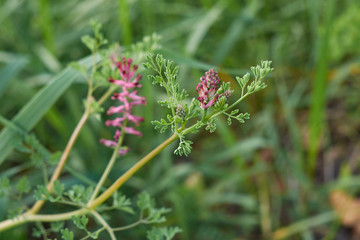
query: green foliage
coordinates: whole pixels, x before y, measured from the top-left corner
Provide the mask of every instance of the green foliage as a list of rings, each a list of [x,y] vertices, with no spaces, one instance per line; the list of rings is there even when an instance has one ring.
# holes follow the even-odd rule
[[[156,33],[151,34],[153,35],[143,37],[142,41],[140,41],[136,43],[131,45],[129,50],[132,54],[132,56],[133,60],[137,62],[141,62],[143,59],[145,57],[150,53],[160,49],[160,46],[159,41],[161,40],[161,36],[156,34]]]
[[[77,228],[78,228],[85,231],[89,237],[93,239],[97,239],[101,231],[91,232],[87,229],[87,226],[89,219],[84,215],[80,216],[73,216],[72,219]]]
[[[35,189],[34,193],[36,200],[46,200],[52,202],[56,202],[60,200],[61,198],[61,196],[52,196],[46,187],[47,186],[42,185],[38,185],[36,191]]]
[[[357,27],[360,23],[360,15],[359,17],[360,5],[357,3],[352,3],[346,10],[341,12],[341,15],[337,17],[332,25],[332,30],[331,34],[332,36],[329,43],[331,51],[329,53],[333,60],[338,60],[347,56],[351,54],[359,54],[360,52],[358,45],[360,38],[360,34]]]
[[[0,198],[1,198],[8,195],[10,186],[10,180],[8,178],[2,177],[4,178],[0,178]]]
[[[138,199],[137,204],[141,212],[141,219],[145,219],[146,222],[152,224],[165,222],[166,218],[163,215],[169,212],[170,210],[166,208],[156,208],[153,199],[151,199],[149,194],[145,192],[143,192],[139,195]],[[144,217],[143,214],[147,214]]]
[[[91,26],[93,30],[94,36],[95,37],[92,37],[88,35],[83,36],[81,39],[81,40],[87,47],[92,53],[96,53],[101,46],[107,44],[108,42],[108,40],[104,38],[103,34],[100,32],[102,27],[102,24],[94,20],[93,19],[90,23]]]
[[[73,232],[68,230],[68,228],[63,229],[61,231],[62,239],[65,240],[74,240],[74,234]]]
[[[88,222],[88,218],[84,215],[80,216],[73,216],[72,219],[75,225],[80,229],[86,229],[87,224]]]
[[[191,144],[193,144],[193,142],[189,140],[185,140],[182,136],[182,138],[180,138],[180,142],[178,148],[175,149],[174,154],[181,156],[183,155],[188,156],[190,154],[192,149]]]
[[[241,123],[245,123],[245,119],[246,120],[250,119],[250,114],[248,113],[243,113],[238,114],[239,112],[239,109],[237,109],[233,110],[230,114],[225,113],[228,117],[227,121],[229,126],[230,125],[232,124],[232,119],[234,119],[240,122]],[[236,115],[237,113],[238,115]]]
[[[73,185],[70,190],[65,191],[65,186],[58,181],[55,181],[53,187],[52,193],[49,192],[47,188],[43,185],[38,185],[36,190],[34,192],[36,200],[44,200],[52,202],[57,202],[61,203],[74,205],[81,206],[87,203],[93,191],[93,187],[86,187],[82,185]]]
[[[131,206],[131,200],[124,195],[121,194],[117,192],[113,197],[113,207],[116,209],[132,214],[136,213],[135,212]]]
[[[213,118],[207,122],[206,130],[208,130],[212,133],[215,132],[216,128],[216,126],[215,119]]]
[[[171,240],[176,234],[181,232],[182,231],[180,228],[176,227],[164,227],[160,228],[154,228],[150,231],[147,232],[147,236],[148,240]]]
[[[19,193],[28,193],[31,189],[30,184],[26,176],[23,176],[19,181],[16,187],[16,189],[17,189]]]
[[[35,227],[32,229],[32,236],[39,238],[43,235],[43,233],[39,228]]]
[[[60,231],[64,227],[65,223],[64,221],[60,221],[58,222],[51,222],[50,224],[50,228],[52,232],[56,232],[56,233]]]
[[[86,204],[90,197],[93,191],[93,187],[86,187],[82,185],[73,185],[72,188],[65,192],[64,195],[66,196],[73,202],[80,205]]]
[[[168,97],[167,99],[159,102],[162,106],[166,106],[171,109],[174,114],[174,110],[180,103],[180,106],[182,102],[188,95],[184,88],[181,91],[179,84],[177,80],[178,70],[179,70],[179,66],[174,65],[174,62],[166,59],[161,55],[157,54],[155,58],[152,55],[148,55],[146,58],[147,62],[143,65],[148,69],[150,69],[156,72],[158,74],[155,76],[150,74],[148,77],[154,84],[158,84],[166,90]]]
[[[160,133],[161,133],[165,132],[168,127],[173,125],[174,121],[170,115],[168,115],[168,121],[167,121],[163,119],[159,120],[161,121],[155,120],[150,122],[154,125],[155,130],[156,129],[160,129]]]
[[[240,110],[233,110],[230,114],[226,112],[232,109],[244,98],[249,95],[265,88],[266,84],[262,81],[267,75],[273,71],[271,67],[271,61],[262,61],[261,64],[251,68],[255,78],[249,85],[250,73],[245,74],[242,78],[236,77],[242,91],[239,99],[229,106],[228,101],[229,96],[234,92],[230,86],[230,82],[222,82],[220,86],[216,86],[216,98],[212,108],[200,109],[200,101],[194,98],[191,101],[190,106],[182,103],[188,95],[185,90],[181,90],[177,82],[178,66],[174,66],[173,62],[164,58],[161,54],[157,54],[156,57],[149,55],[147,57],[147,62],[143,65],[149,69],[155,71],[158,75],[148,75],[153,84],[157,84],[164,88],[168,96],[168,99],[157,101],[161,105],[171,109],[172,115],[167,115],[167,120],[164,119],[152,121],[155,129],[160,129],[160,133],[165,132],[171,125],[171,130],[178,135],[179,140],[179,146],[175,149],[174,153],[181,156],[183,155],[188,156],[192,149],[191,145],[193,142],[189,140],[185,140],[185,135],[191,133],[197,132],[199,128],[205,125],[205,129],[213,133],[216,129],[215,117],[220,114],[224,114],[228,116],[228,123],[230,126],[233,118],[244,124],[245,119],[249,119],[249,113],[242,113],[235,115]],[[202,113],[202,119],[187,129],[183,130],[189,120],[198,116]],[[206,92],[201,94],[215,94]],[[179,129],[178,123],[183,127]]]

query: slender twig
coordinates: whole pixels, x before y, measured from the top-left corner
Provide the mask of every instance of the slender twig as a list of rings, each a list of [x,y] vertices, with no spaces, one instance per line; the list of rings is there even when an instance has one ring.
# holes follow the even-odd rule
[[[118,153],[122,145],[125,135],[124,127],[125,128],[127,124],[127,121],[125,121],[121,128],[121,134],[119,138],[118,143],[114,150],[111,158],[104,172],[95,189],[88,203],[91,204],[99,192],[114,165],[119,154],[120,153]]]
[[[99,105],[102,105],[103,102],[108,99],[111,94],[116,90],[117,86],[115,85],[111,85],[111,86],[103,95],[97,102]]]
[[[82,208],[82,209],[60,214],[50,214],[46,215],[42,214],[37,214],[25,213],[18,216],[12,219],[8,219],[1,222],[0,223],[0,232],[11,228],[28,222],[46,222],[61,221],[70,219],[73,216],[82,215],[86,214],[91,211],[87,208]]]
[[[121,231],[129,229],[141,224],[148,224],[149,222],[145,220],[141,219],[131,224],[121,227],[113,228],[114,233],[115,232],[117,231]]]
[[[103,231],[104,229],[105,231],[105,227],[104,226],[98,229],[99,230],[92,232],[95,233],[99,233]],[[85,240],[91,237],[92,236],[88,235],[84,237],[79,240]]]
[[[114,182],[108,189],[92,202],[93,203],[88,204],[88,208],[93,209],[97,207],[105,201],[121,186],[133,175],[140,169],[148,162],[158,154],[166,147],[177,139],[178,139],[178,135],[175,133],[147,155],[139,161]]]
[[[91,211],[91,212],[95,217],[105,228],[109,234],[112,240],[116,240],[116,238],[113,230],[108,224],[102,217],[100,214],[95,211]]]

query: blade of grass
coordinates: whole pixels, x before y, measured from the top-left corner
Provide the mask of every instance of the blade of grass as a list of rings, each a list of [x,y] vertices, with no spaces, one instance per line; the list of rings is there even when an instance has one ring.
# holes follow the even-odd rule
[[[323,129],[323,122],[326,99],[326,80],[328,71],[328,67],[329,43],[330,33],[332,26],[332,19],[334,4],[335,0],[331,0],[327,2],[325,30],[321,40],[319,59],[317,64],[316,73],[314,81],[311,99],[309,122],[309,135],[308,158],[308,174],[313,175],[315,170],[316,165],[316,161],[319,148],[319,143]]]
[[[75,70],[69,67],[58,74],[28,102],[12,120],[15,124],[27,131],[31,130],[34,126],[44,115],[55,102],[62,94],[71,84],[77,78],[81,77],[81,74]],[[10,154],[14,147],[14,142],[10,140],[13,138],[15,133],[9,128],[4,128],[0,133],[0,164],[4,161],[6,157]],[[86,65],[84,66],[90,67],[92,63],[92,57],[88,57],[80,61],[80,63]]]
[[[130,11],[129,7],[128,0],[118,0],[118,11],[119,23],[121,27],[122,33],[122,39],[124,44],[126,45],[130,45],[132,42],[132,32],[130,16]]]
[[[300,171],[306,171],[303,164],[304,150],[303,145],[301,140],[301,136],[300,129],[296,120],[295,109],[304,93],[307,84],[304,81],[297,84],[291,94],[286,93],[288,92],[285,80],[281,76],[277,76],[279,81],[276,82],[276,86],[279,98],[283,107],[284,114],[289,130],[293,147],[296,151],[296,158],[297,158],[296,162]]]
[[[2,4],[0,12],[0,23],[9,16],[10,16],[12,12],[19,8],[20,6],[24,1],[22,0],[8,0],[6,3]]]
[[[163,54],[165,58],[171,59],[177,63],[182,65],[191,67],[193,69],[204,70],[206,71],[212,68],[216,68],[216,66],[215,65],[206,63],[195,59],[190,57],[187,57],[179,53],[172,51],[169,49],[164,48],[159,51],[159,53]],[[221,71],[233,75],[241,75],[245,74],[248,70],[244,69],[236,69],[222,68]]]
[[[185,48],[185,51],[187,55],[191,56],[195,53],[199,46],[209,29],[215,22],[219,17],[225,8],[227,4],[227,1],[219,1],[219,3],[217,4],[212,8],[201,18],[197,24],[195,24],[192,32],[190,35]]]
[[[300,233],[314,227],[328,223],[335,220],[337,217],[335,212],[333,211],[329,211],[331,212],[326,212],[318,215],[298,222],[286,227],[276,230],[273,234],[273,239],[275,240],[284,239],[298,233]]]
[[[256,14],[260,8],[260,6],[259,1],[252,1],[250,5],[245,9],[239,13],[238,17],[236,18],[228,29],[220,44],[219,44],[215,54],[214,55],[213,60],[212,62],[216,65],[220,64],[228,54],[229,52],[236,43],[236,42],[239,38],[244,30],[249,24],[253,19]]]
[[[0,70],[0,98],[4,92],[12,79],[25,67],[28,62],[28,61],[25,57],[19,56],[20,57],[16,57],[12,60],[4,67]]]
[[[153,33],[154,32],[154,28],[156,25],[156,20],[154,10],[156,8],[152,8],[152,2],[149,0],[140,0],[141,11],[143,19],[143,23],[147,23],[142,25],[144,25],[143,30],[146,35],[149,35]]]
[[[201,5],[202,3],[203,8],[208,9],[210,9],[213,4],[211,0],[201,0]]]
[[[240,153],[243,157],[258,149],[262,147],[267,146],[267,143],[265,139],[260,137],[248,137],[247,139],[240,141],[239,141],[231,147],[211,157],[206,161],[211,162],[222,162],[235,157],[239,155]]]
[[[43,33],[44,41],[46,47],[50,52],[54,53],[56,52],[55,45],[55,40],[53,27],[51,13],[51,9],[49,5],[49,0],[38,0],[37,3],[39,16],[38,14],[39,19],[40,27]]]

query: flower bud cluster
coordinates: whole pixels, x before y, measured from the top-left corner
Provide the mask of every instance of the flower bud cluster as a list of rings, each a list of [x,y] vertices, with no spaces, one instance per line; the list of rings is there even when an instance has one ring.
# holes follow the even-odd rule
[[[200,82],[197,86],[196,89],[199,95],[198,100],[200,102],[200,106],[202,109],[206,109],[212,106],[216,103],[219,98],[225,97],[226,99],[230,97],[231,93],[232,92],[228,90],[224,91],[220,91],[221,93],[218,92],[220,85],[220,79],[217,72],[213,69],[212,69],[205,73],[205,76],[200,77]]]
[[[176,113],[175,111],[176,116],[177,116],[182,119],[185,119],[186,115],[186,113],[184,107],[179,104],[176,109]]]

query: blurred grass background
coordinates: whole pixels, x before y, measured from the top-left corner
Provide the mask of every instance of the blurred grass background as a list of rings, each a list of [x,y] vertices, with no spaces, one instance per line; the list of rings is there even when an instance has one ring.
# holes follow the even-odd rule
[[[359,192],[360,128],[360,74],[360,3],[356,0],[293,0],[218,0],[184,1],[148,0],[88,1],[12,0],[0,0],[0,115],[7,120],[16,119],[18,112],[53,78],[64,78],[64,86],[58,92],[60,96],[55,103],[33,103],[43,109],[45,115],[31,112],[21,115],[24,125],[32,117],[35,126],[26,127],[17,122],[25,130],[35,133],[39,140],[52,152],[62,151],[83,110],[82,101],[86,94],[86,84],[82,79],[70,81],[68,75],[58,75],[70,62],[86,57],[89,53],[80,41],[81,36],[90,33],[89,20],[95,18],[103,24],[105,35],[110,41],[126,46],[156,32],[162,36],[160,52],[180,65],[179,82],[192,96],[196,97],[195,87],[200,76],[211,67],[218,67],[222,81],[229,81],[236,89],[235,75],[242,75],[252,66],[266,59],[272,60],[275,70],[265,90],[249,97],[240,107],[240,111],[249,112],[253,118],[244,124],[233,123],[231,128],[227,126],[226,119],[219,119],[217,131],[213,134],[203,131],[191,137],[194,144],[190,157],[175,157],[169,147],[127,183],[122,190],[130,198],[145,190],[155,197],[159,204],[174,209],[168,216],[168,224],[180,226],[184,231],[175,239],[215,240],[220,239],[351,239],[359,236],[352,225],[345,226],[336,216],[329,200],[331,191],[340,187],[348,193],[356,196]],[[68,184],[98,180],[110,156],[110,150],[98,144],[98,138],[111,135],[101,122],[91,118],[72,152],[68,167],[71,173],[61,179]],[[110,178],[114,179],[168,136],[152,129],[150,121],[166,115],[155,101],[164,94],[145,79],[143,93],[149,100],[146,109],[136,109],[148,120],[142,127],[144,138],[130,137],[125,141],[132,149],[131,153],[118,163]],[[31,170],[26,155],[13,151],[1,165],[1,175],[11,177],[15,182],[25,173],[36,183],[42,179]],[[0,235],[3,239],[30,239],[31,225],[19,227]],[[122,232],[123,239],[140,239],[147,227],[141,227],[136,230]],[[131,221],[133,217],[125,214],[114,216],[112,224],[123,225]],[[0,200],[1,209],[6,209],[10,202]],[[1,210],[0,217],[5,219],[6,211]],[[75,173],[82,173],[86,177],[80,177]]]

